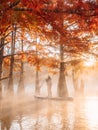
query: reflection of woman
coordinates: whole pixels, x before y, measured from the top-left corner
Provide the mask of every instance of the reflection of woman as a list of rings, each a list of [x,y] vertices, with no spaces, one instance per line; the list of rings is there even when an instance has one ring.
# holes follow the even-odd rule
[[[50,76],[48,76],[48,78],[46,80],[47,85],[48,89],[48,97],[51,97],[52,95],[51,89],[52,87],[52,81]]]

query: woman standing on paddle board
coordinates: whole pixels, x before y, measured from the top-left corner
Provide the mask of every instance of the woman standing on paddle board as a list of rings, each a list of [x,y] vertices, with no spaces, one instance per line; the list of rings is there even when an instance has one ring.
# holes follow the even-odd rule
[[[51,92],[52,84],[52,80],[50,76],[48,76],[48,78],[46,80],[47,85],[48,89],[47,87],[48,93],[48,97],[51,97],[52,95],[52,90]]]

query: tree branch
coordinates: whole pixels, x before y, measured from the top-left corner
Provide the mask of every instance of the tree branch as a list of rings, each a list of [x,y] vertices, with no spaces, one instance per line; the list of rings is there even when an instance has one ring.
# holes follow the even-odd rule
[[[58,9],[50,10],[52,9],[40,9],[40,12],[49,13],[60,13],[58,14],[62,13],[73,14],[77,14],[78,15],[87,17],[98,16],[98,15],[95,11],[95,9],[86,10],[72,9],[66,9],[62,10]],[[23,8],[19,7],[21,8],[17,7],[13,9],[15,10],[13,11],[27,11],[39,13],[37,11],[31,8]],[[89,12],[90,12],[90,13],[89,14]]]
[[[12,8],[19,4],[20,2],[20,0],[18,0],[14,1],[12,4],[11,3],[9,7]]]
[[[8,77],[3,77],[5,78],[1,78],[0,81],[10,78]]]

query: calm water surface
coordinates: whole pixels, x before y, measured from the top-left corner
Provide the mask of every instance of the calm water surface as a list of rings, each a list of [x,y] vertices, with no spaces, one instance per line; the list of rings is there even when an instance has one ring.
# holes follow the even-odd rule
[[[0,103],[0,130],[98,130],[98,99],[96,98],[76,99],[73,101],[69,101],[45,100],[35,99],[32,97],[28,97],[24,96],[24,97],[7,98],[3,99]]]

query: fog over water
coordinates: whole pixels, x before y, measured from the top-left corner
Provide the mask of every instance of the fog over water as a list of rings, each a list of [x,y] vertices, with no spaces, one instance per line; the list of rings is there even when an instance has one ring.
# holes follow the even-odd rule
[[[97,130],[98,128],[98,99],[96,98],[76,99],[73,101],[56,100],[52,100],[46,99],[48,100],[36,99],[34,98],[30,95],[20,95],[22,96],[14,97],[12,101],[12,97],[11,97],[7,99],[3,99],[0,103],[0,130],[44,130],[80,130]]]
[[[70,78],[70,74],[66,77],[66,81],[68,89],[69,95],[70,96],[74,97],[73,101],[61,100],[41,99],[35,98],[34,95],[35,87],[34,89],[35,83],[35,72],[33,67],[33,69],[29,66],[24,73],[24,75],[22,85],[24,84],[24,90],[19,93],[18,94],[19,78],[20,80],[19,75],[18,73],[15,74],[14,83],[14,94],[8,94],[7,96],[7,92],[6,90],[8,82],[9,81],[5,80],[2,83],[3,87],[2,92],[3,99],[0,99],[0,130],[98,130],[98,96],[97,98],[98,90],[97,85],[98,80],[97,71],[91,70],[92,71],[87,70],[82,73],[80,77],[84,77],[85,89],[85,97],[75,97],[74,96],[73,82],[71,76]],[[47,86],[45,80],[48,75],[47,70],[43,70],[45,71],[43,73],[41,70],[39,78],[40,80],[41,90],[40,94],[46,96],[47,96]],[[58,76],[57,76],[50,74],[52,78],[52,88],[53,96],[57,96],[57,90]]]

